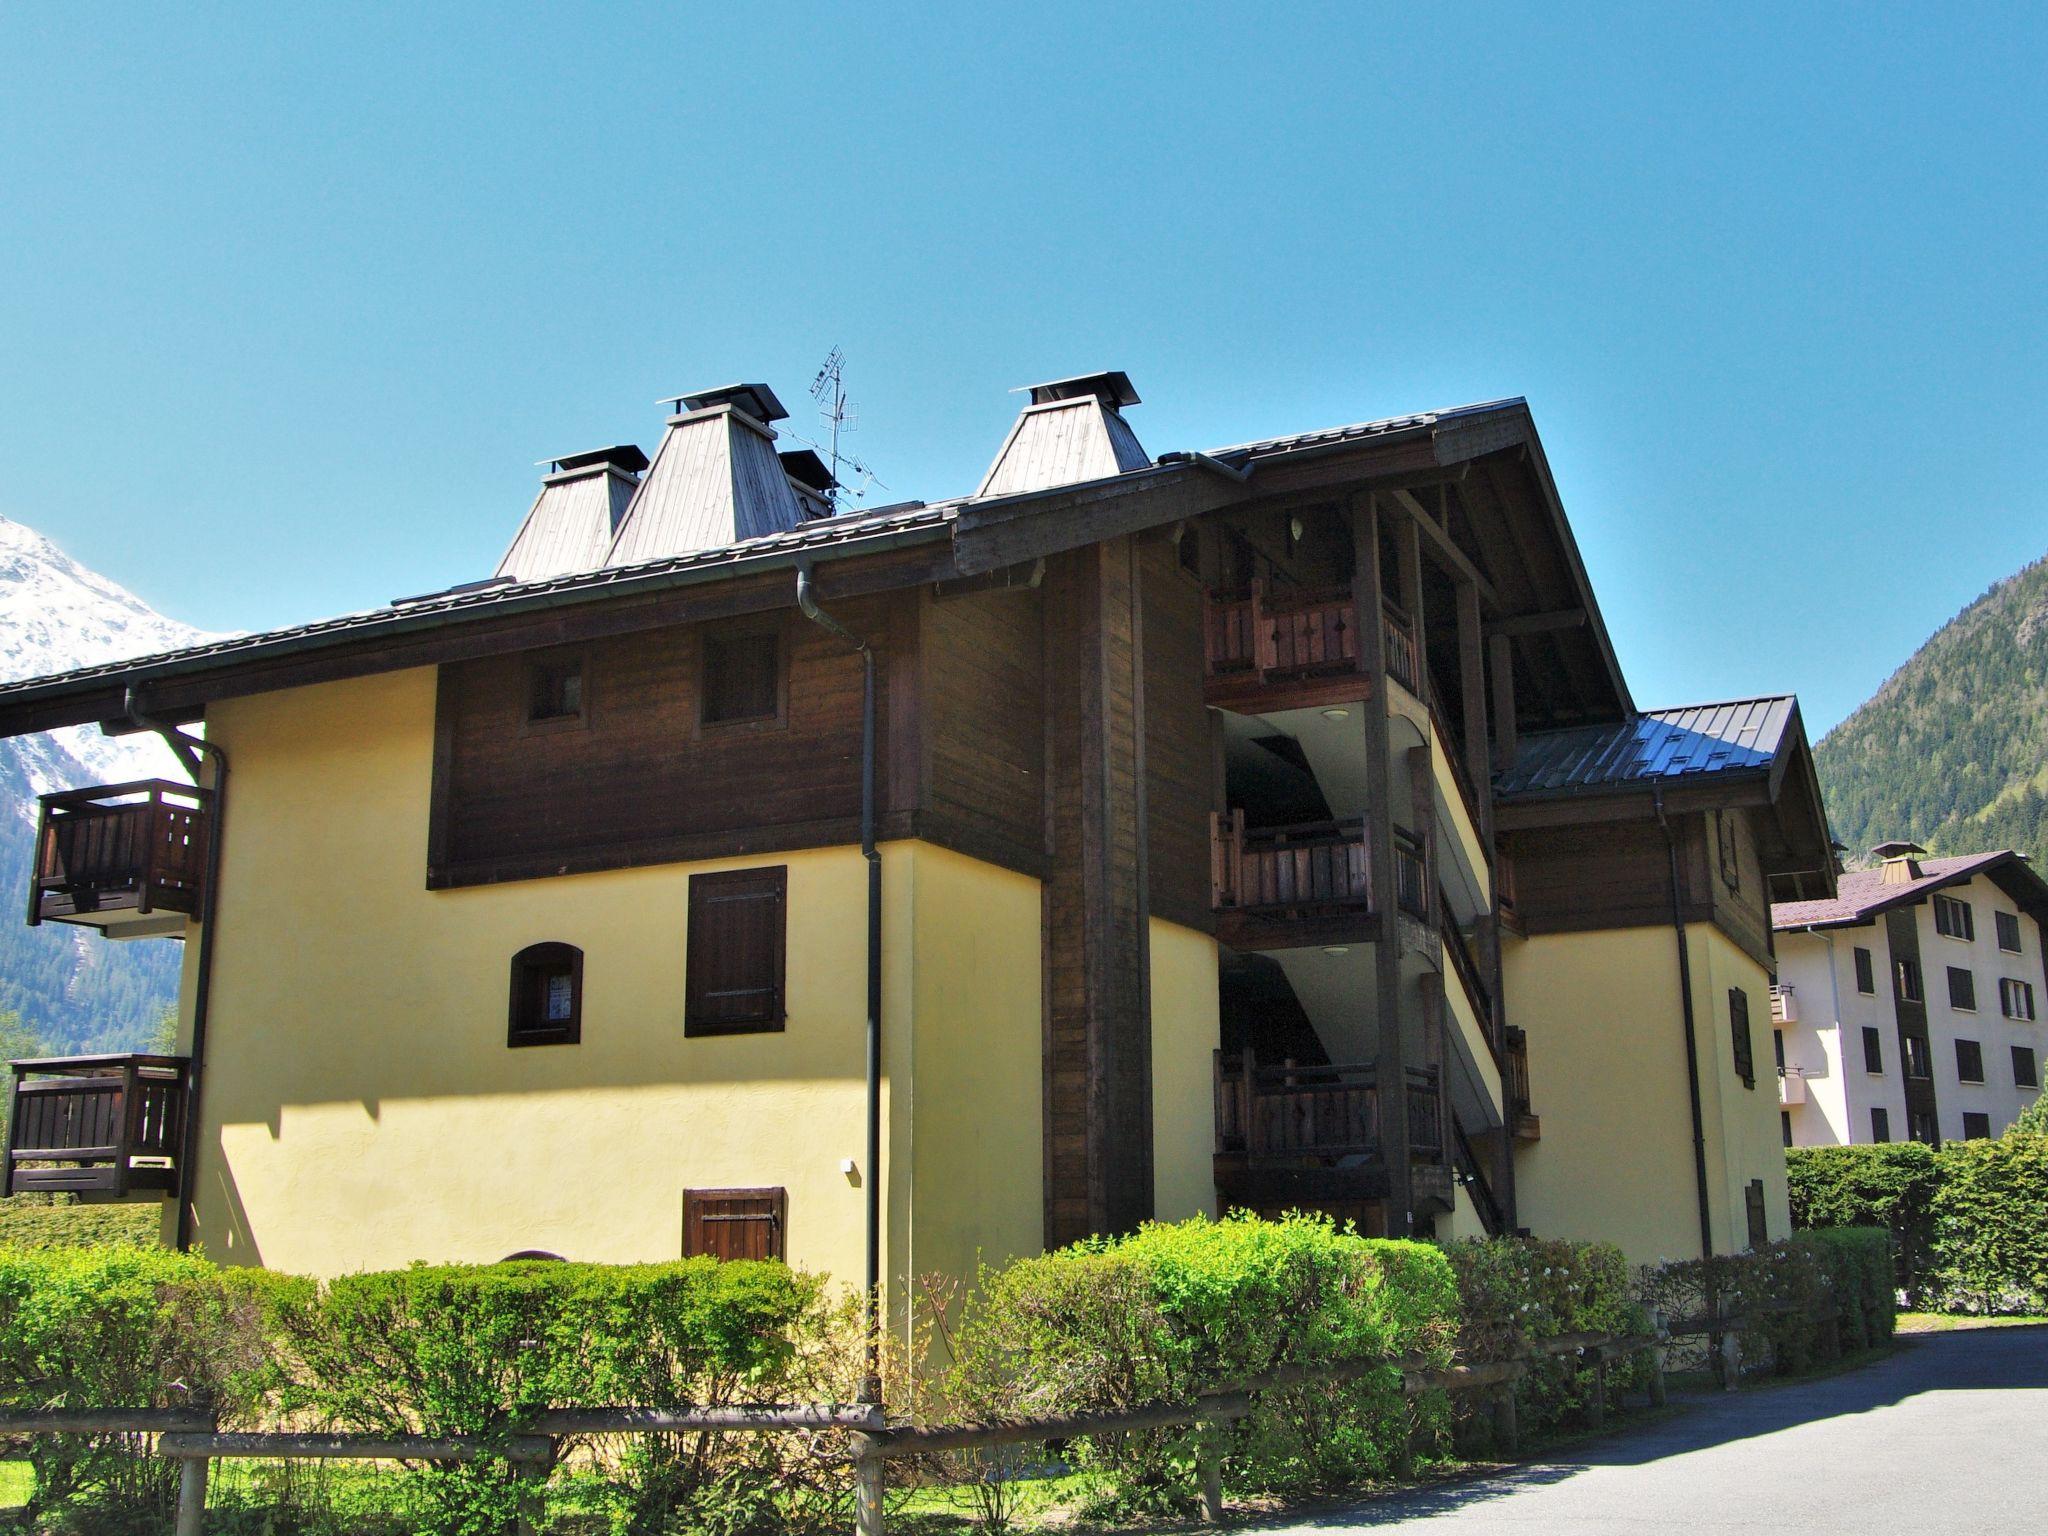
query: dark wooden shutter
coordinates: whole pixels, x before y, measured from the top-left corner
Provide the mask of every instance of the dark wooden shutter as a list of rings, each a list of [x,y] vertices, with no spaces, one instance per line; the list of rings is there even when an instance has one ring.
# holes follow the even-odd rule
[[[1965,968],[1951,966],[1947,968],[1949,1000],[1951,1008],[1973,1011],[1977,1007],[1973,973]]]
[[[786,867],[693,875],[690,881],[686,965],[685,1034],[704,1035],[782,1030],[785,1016],[784,997],[786,915]]]
[[[1747,995],[1740,989],[1729,989],[1729,1002],[1735,1071],[1746,1087],[1754,1087],[1755,1079]]]
[[[685,1194],[685,1257],[706,1256],[724,1260],[785,1260],[786,1192],[781,1188],[687,1190]]]
[[[778,631],[757,631],[733,635],[706,635],[703,644],[700,719],[704,726],[776,719],[781,714],[782,686],[782,642]]]
[[[1984,1079],[1984,1074],[1981,1043],[1973,1040],[1957,1039],[1955,1045],[1958,1078],[1963,1083],[1981,1083]]]
[[[1882,1073],[1882,1057],[1881,1033],[1878,1028],[1865,1025],[1862,1029],[1863,1045],[1866,1070],[1871,1073]]]
[[[1867,995],[1874,995],[1875,991],[1873,959],[1871,950],[1856,946],[1853,950],[1855,981],[1858,992]]]
[[[1752,1249],[1761,1248],[1768,1243],[1768,1235],[1764,1186],[1761,1179],[1753,1179],[1747,1186],[1745,1199],[1749,1242]]]

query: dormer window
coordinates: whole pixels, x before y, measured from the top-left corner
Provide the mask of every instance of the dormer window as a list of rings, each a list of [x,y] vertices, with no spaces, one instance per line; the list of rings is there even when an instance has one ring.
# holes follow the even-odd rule
[[[549,942],[528,946],[513,957],[511,968],[508,1047],[574,1043],[580,1042],[582,951],[566,943]]]
[[[582,656],[536,659],[530,665],[527,721],[530,725],[559,726],[582,723],[585,711],[585,683]]]

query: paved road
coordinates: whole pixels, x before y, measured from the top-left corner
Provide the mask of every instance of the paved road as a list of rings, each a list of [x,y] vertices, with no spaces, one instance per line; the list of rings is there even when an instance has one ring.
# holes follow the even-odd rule
[[[1498,1476],[1397,1495],[1261,1528],[1274,1532],[1345,1532],[1403,1523],[1428,1532],[1500,1531],[1516,1536],[1748,1533],[2009,1533],[2048,1528],[2039,1483],[2048,1452],[2048,1327],[1977,1330],[1917,1337],[1884,1363],[1824,1380],[1693,1399],[1685,1411],[1655,1425],[1577,1447],[1570,1459],[1524,1466]]]

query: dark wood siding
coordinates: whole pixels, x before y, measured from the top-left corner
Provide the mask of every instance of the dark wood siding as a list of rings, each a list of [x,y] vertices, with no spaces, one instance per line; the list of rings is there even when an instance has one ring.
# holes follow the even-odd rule
[[[593,641],[576,649],[583,659],[584,729],[536,733],[529,728],[532,668],[546,653],[512,654],[447,665],[441,673],[429,884],[437,887],[855,841],[859,811],[862,663],[847,645],[790,611],[773,620],[788,660],[788,709],[776,719],[700,728],[698,702],[703,637],[721,625],[685,626]],[[886,668],[892,610],[917,598],[905,593],[842,604],[838,613],[854,631],[873,635]],[[878,714],[885,779],[897,757],[888,744],[888,728],[912,729],[914,713],[884,686]],[[884,833],[902,836],[908,819],[900,816]],[[753,631],[764,622],[756,616],[733,622]]]
[[[781,1260],[786,1258],[786,1193],[782,1188],[686,1190],[684,1257],[706,1256],[722,1260]]]
[[[935,842],[1036,876],[1043,870],[1044,738],[1044,648],[1041,594],[1033,589],[983,591],[923,600],[922,655],[928,796],[921,829]]]
[[[1152,914],[1208,932],[1214,929],[1210,884],[1209,814],[1214,807],[1215,771],[1209,716],[1204,700],[1203,594],[1197,581],[1181,566],[1174,544],[1160,537],[1140,545],[1140,572],[1143,584],[1144,701],[1148,864]]]

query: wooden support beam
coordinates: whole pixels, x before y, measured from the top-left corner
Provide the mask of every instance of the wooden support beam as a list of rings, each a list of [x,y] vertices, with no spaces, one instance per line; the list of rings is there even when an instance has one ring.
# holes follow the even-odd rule
[[[1486,625],[1487,634],[1508,636],[1529,635],[1583,627],[1589,622],[1587,611],[1581,607],[1506,616]]]
[[[1454,541],[1447,530],[1409,489],[1400,486],[1387,493],[1413,518],[1427,544],[1453,576],[1475,586],[1488,604],[1497,609],[1500,605],[1500,598],[1492,582]]]
[[[1488,640],[1488,662],[1491,678],[1493,705],[1493,766],[1495,771],[1504,771],[1514,763],[1518,750],[1516,704],[1514,684],[1512,642],[1507,636],[1494,635]]]
[[[1464,760],[1471,786],[1479,802],[1480,836],[1491,855],[1491,764],[1485,673],[1485,651],[1480,622],[1480,593],[1472,584],[1460,582],[1457,587],[1459,677],[1465,745]]]
[[[1380,935],[1375,947],[1376,1024],[1374,1058],[1380,1085],[1405,1083],[1400,1009],[1401,969],[1391,786],[1390,735],[1384,625],[1378,621],[1385,589],[1380,559],[1378,502],[1369,492],[1351,501],[1354,560],[1354,592],[1360,618],[1358,629],[1361,668],[1371,676],[1370,704],[1361,712],[1366,772],[1366,814],[1369,831],[1368,862],[1375,909],[1381,914]],[[1407,1152],[1408,1122],[1406,1093],[1382,1090],[1379,1097],[1380,1135],[1388,1181],[1386,1220],[1388,1237],[1407,1237],[1413,1224],[1413,1172]]]

